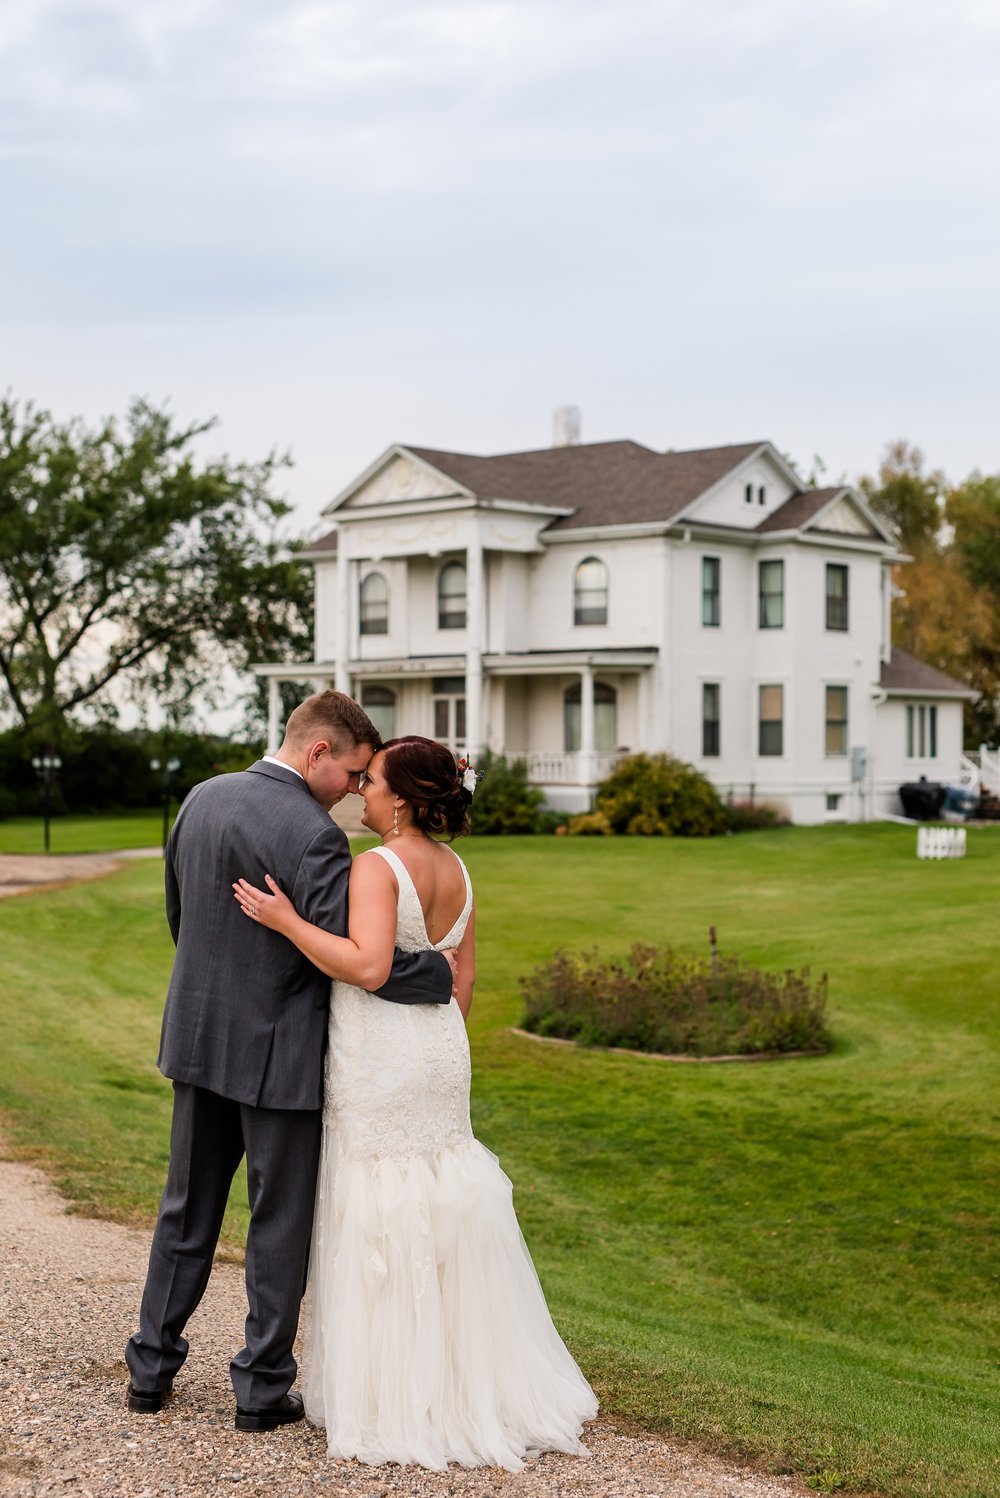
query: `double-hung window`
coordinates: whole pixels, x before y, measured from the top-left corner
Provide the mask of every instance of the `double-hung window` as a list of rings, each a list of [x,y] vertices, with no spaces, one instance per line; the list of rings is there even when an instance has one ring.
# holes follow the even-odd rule
[[[720,753],[720,684],[705,682],[702,687],[702,757],[718,757]]]
[[[608,621],[608,568],[599,558],[588,557],[577,566],[574,576],[574,625],[606,625]]]
[[[848,749],[848,688],[844,686],[827,686],[825,690],[825,756],[846,756]]]
[[[721,622],[721,558],[705,555],[702,559],[702,625],[708,627],[718,627]]]
[[[459,562],[449,562],[442,567],[438,577],[438,629],[462,629],[466,628],[467,583],[466,566]]]
[[[782,628],[784,624],[784,562],[780,560],[766,560],[758,563],[758,621],[760,629]]]
[[[849,573],[848,565],[827,563],[825,585],[825,626],[828,631],[847,631],[849,626],[849,601],[848,597]]]
[[[387,580],[381,572],[373,571],[365,576],[360,586],[359,609],[359,631],[361,635],[383,635],[388,633],[389,590]]]
[[[783,753],[783,687],[780,683],[759,686],[758,699],[758,752],[760,756],[769,756],[780,757]]]

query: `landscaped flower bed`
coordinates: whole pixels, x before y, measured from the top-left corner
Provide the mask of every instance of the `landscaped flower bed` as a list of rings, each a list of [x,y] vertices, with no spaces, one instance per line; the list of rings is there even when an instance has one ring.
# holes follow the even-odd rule
[[[526,1003],[525,1028],[536,1035],[573,1040],[583,1045],[626,1048],[653,1053],[696,1056],[777,1054],[828,1051],[833,1043],[825,1022],[827,976],[813,984],[808,971],[769,974],[717,953],[713,939],[710,956],[636,943],[625,961],[606,962],[594,951],[576,957],[561,951],[523,982]]]

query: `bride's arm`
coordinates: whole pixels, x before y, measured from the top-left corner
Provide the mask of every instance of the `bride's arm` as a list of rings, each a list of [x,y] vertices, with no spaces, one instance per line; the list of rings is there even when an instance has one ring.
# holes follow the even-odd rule
[[[269,874],[264,876],[270,892],[260,890],[242,879],[233,885],[235,897],[249,918],[287,937],[318,968],[332,978],[374,991],[386,983],[392,967],[397,923],[397,889],[395,877],[383,858],[360,855],[353,862],[350,875],[348,937],[339,937],[303,919]]]
[[[473,989],[476,978],[475,955],[475,907],[472,906],[464,935],[456,951],[457,964],[454,985],[454,995],[464,1018],[467,1019],[472,1003]]]

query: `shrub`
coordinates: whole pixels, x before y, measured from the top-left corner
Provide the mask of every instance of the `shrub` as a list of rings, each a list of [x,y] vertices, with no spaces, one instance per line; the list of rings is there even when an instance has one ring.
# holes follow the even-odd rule
[[[574,835],[597,836],[610,836],[614,832],[607,817],[602,811],[582,814],[572,818],[568,825],[568,831]]]
[[[725,809],[715,789],[705,776],[689,765],[670,756],[638,754],[622,760],[596,790],[594,814],[603,815],[613,833],[646,836],[711,836],[727,830]],[[592,818],[577,818],[570,826],[570,832],[591,832],[598,829],[587,824]]]
[[[553,816],[542,811],[543,792],[528,784],[526,760],[494,755],[487,751],[481,757],[476,767],[484,775],[476,788],[470,810],[473,834],[480,835],[530,834],[553,830]]]
[[[741,802],[729,802],[725,808],[728,830],[735,832],[763,830],[779,826],[788,825],[788,819],[775,807],[767,803]]]
[[[533,1033],[573,1040],[584,1045],[624,1047],[654,1053],[711,1056],[829,1050],[832,1041],[825,1024],[827,979],[812,985],[808,970],[771,975],[714,952],[709,957],[636,943],[624,962],[603,962],[595,951],[576,957],[561,951],[523,982],[526,1005],[524,1027]]]

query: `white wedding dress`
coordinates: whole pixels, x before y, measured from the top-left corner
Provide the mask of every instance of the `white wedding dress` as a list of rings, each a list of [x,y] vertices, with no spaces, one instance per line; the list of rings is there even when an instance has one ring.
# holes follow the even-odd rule
[[[302,1385],[307,1419],[326,1428],[330,1456],[377,1464],[393,1462],[443,1470],[449,1462],[521,1470],[525,1455],[550,1450],[587,1455],[580,1439],[583,1422],[597,1414],[597,1400],[553,1325],[513,1209],[510,1183],[493,1155],[473,1138],[469,1119],[470,1059],[464,1020],[458,1005],[396,1005],[344,983],[335,983],[332,997],[323,1141],[311,1262],[311,1281]],[[377,848],[396,874],[399,889],[396,945],[407,951],[431,949],[417,892],[403,863],[390,849]],[[437,948],[459,944],[472,908],[472,886],[465,871],[467,898],[461,916]]]

